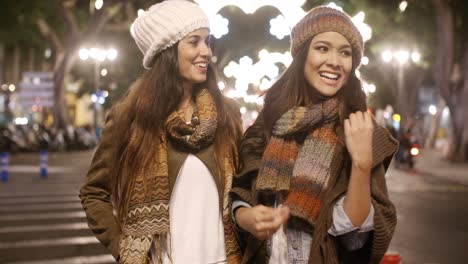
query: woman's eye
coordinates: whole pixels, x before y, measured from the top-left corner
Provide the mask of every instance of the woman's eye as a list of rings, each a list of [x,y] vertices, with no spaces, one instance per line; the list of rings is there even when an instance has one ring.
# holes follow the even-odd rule
[[[352,55],[351,51],[347,50],[345,50],[341,52],[341,54],[347,57]]]
[[[326,46],[317,46],[316,49],[317,50],[321,52],[325,52],[329,50],[328,49]]]

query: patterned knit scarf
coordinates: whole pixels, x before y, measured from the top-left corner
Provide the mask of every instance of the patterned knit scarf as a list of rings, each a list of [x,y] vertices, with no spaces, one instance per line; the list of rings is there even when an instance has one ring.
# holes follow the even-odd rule
[[[284,114],[274,125],[272,135],[264,153],[256,183],[257,190],[276,193],[281,192],[288,193],[284,202],[290,209],[292,214],[301,218],[314,224],[320,210],[320,202],[321,194],[325,191],[330,175],[333,155],[335,151],[337,142],[337,136],[333,129],[338,119],[338,100],[333,98],[311,107],[294,107]],[[307,136],[302,144],[296,142],[298,132]]]
[[[162,132],[157,158],[150,168],[138,172],[131,194],[127,217],[122,229],[122,234],[120,242],[120,263],[131,264],[147,264],[147,255],[153,242],[156,241],[158,259],[155,263],[162,263],[162,248],[170,242],[169,205],[169,181],[168,172],[166,136]],[[190,150],[199,150],[213,143],[217,126],[217,114],[216,105],[212,96],[207,90],[203,89],[196,95],[196,109],[191,124],[186,124],[182,110],[176,111],[169,116],[166,122],[167,135],[175,142]],[[224,166],[223,171],[225,179],[223,206],[223,218],[226,254],[228,260],[228,264],[240,262],[240,255],[232,224],[229,218],[228,194],[232,186],[232,179],[234,171],[231,154],[226,154],[224,158]],[[146,195],[144,182],[145,176],[148,181],[147,186],[152,186],[150,192]]]

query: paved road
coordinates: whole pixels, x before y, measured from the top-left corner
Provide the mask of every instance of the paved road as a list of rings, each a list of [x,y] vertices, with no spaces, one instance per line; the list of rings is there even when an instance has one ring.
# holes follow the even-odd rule
[[[66,155],[54,153],[49,156],[49,174],[47,179],[40,179],[38,164],[39,157],[35,154],[22,154],[11,157],[10,175],[8,183],[0,183],[0,263],[43,264],[115,263],[112,258],[95,238],[87,226],[85,216],[78,197],[78,190],[86,169],[89,164],[92,151],[70,153]]]
[[[85,217],[78,199],[78,189],[91,159],[92,151],[62,154],[50,154],[49,179],[40,179],[38,169],[38,156],[34,154],[22,154],[11,157],[10,182],[0,184],[0,263],[46,264],[113,263],[113,259],[97,241],[87,227]],[[428,151],[418,161],[416,170],[404,171],[391,168],[387,174],[388,185],[391,197],[397,207],[399,221],[390,250],[400,253],[405,264],[436,264],[459,264],[468,263],[468,228],[466,224],[468,217],[468,165],[452,165],[441,161],[437,153]]]
[[[404,263],[427,264],[463,264],[468,263],[468,207],[468,165],[453,165],[441,160],[439,154],[433,151],[426,151],[419,159],[415,170],[408,171],[398,170],[391,168],[387,174],[387,180],[391,197],[397,208],[398,216],[398,224],[390,249],[400,253]]]

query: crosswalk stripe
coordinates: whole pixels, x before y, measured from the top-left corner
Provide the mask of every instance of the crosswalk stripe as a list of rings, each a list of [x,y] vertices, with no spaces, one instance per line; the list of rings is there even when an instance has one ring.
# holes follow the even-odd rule
[[[35,174],[36,172],[39,176],[39,163],[36,164],[38,165],[10,165],[8,169],[9,169],[10,172],[19,173],[30,173]],[[83,171],[79,169],[81,168],[72,167],[58,166],[50,166],[49,164],[48,168],[48,172],[55,173],[74,173],[81,172]]]
[[[24,204],[18,205],[0,206],[0,213],[4,212],[8,212],[29,211],[36,211],[57,210],[58,210],[81,209],[82,207],[81,203],[77,202],[65,202],[67,203],[63,203],[41,204]]]
[[[60,219],[77,218],[81,218],[86,216],[85,212],[80,210],[80,211],[67,212],[55,213],[34,213],[18,214],[0,215],[0,221],[22,220],[33,220],[54,219]]]
[[[37,191],[42,189],[65,190],[77,190],[80,185],[81,187],[82,181],[73,182],[67,181],[60,181],[62,182],[53,181],[49,182],[44,180],[38,181],[25,180],[23,181],[14,178],[13,179],[11,175],[9,181],[9,190],[21,190],[27,192],[32,192]],[[53,177],[49,177],[49,179]]]
[[[55,246],[73,245],[77,245],[92,244],[100,243],[95,236],[83,236],[81,237],[58,238],[56,239],[45,239],[27,240],[7,242],[0,242],[0,249],[22,248],[31,247]]]
[[[5,198],[20,198],[25,197],[23,198],[30,197],[35,197],[48,196],[52,197],[57,196],[65,196],[70,195],[70,193],[76,192],[76,189],[73,189],[69,191],[56,191],[52,193],[49,191],[33,191],[29,192],[21,191],[1,191],[0,194],[0,199],[4,197]],[[23,187],[22,190],[24,189]]]
[[[9,181],[0,185],[0,263],[5,264],[101,264],[116,263],[114,259],[100,243],[89,228],[79,196],[79,190],[85,180],[84,176],[89,167],[92,151],[85,152],[49,153],[48,179],[40,178],[39,161],[39,155],[31,154],[22,154],[12,158],[9,168]]]
[[[10,262],[6,264],[94,264],[111,263],[115,261],[112,255],[99,255],[97,256],[91,256],[75,257],[60,259],[52,259],[36,261]]]
[[[25,232],[46,231],[69,230],[81,230],[88,229],[88,226],[86,222],[75,222],[77,223],[56,224],[38,225],[14,226],[0,227],[0,234],[3,233],[14,233]]]
[[[40,197],[31,197],[9,198],[4,198],[0,199],[0,205],[19,204],[26,204],[31,203],[29,204],[40,203],[60,202],[64,202],[79,201],[79,199],[78,194],[75,194],[71,195],[62,196]]]

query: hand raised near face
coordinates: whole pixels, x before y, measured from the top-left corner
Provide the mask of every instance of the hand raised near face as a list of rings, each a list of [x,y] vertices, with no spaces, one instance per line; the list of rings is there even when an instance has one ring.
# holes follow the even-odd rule
[[[372,165],[372,151],[373,129],[374,129],[371,114],[367,112],[359,112],[351,113],[349,116],[344,122],[344,129],[346,145],[348,151],[351,157],[353,165],[354,166],[359,169],[366,171],[370,170]]]

